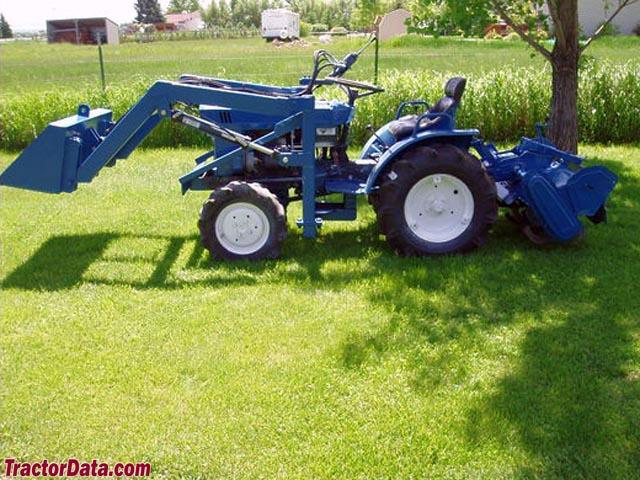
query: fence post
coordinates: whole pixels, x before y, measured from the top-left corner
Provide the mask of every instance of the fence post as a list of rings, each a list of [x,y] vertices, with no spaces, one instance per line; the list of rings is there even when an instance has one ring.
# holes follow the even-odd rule
[[[381,15],[377,15],[374,21],[373,26],[373,31],[375,36],[374,71],[374,84],[378,84],[379,57],[379,37],[380,25],[382,21],[383,17]]]
[[[379,30],[378,26],[376,26],[375,35],[375,48],[374,69],[374,84],[378,84],[378,80],[379,58]]]
[[[101,35],[98,31],[97,35],[96,33],[98,45],[99,60],[101,76],[102,90],[104,94],[106,91],[105,73],[104,68],[103,54],[102,47]]]

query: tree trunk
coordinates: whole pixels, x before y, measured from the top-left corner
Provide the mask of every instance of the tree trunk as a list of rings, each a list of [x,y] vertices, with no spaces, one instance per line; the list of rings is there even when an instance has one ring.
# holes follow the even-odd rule
[[[549,0],[548,4],[554,24],[556,41],[551,55],[552,73],[552,96],[550,110],[550,124],[548,134],[550,138],[559,148],[577,153],[578,137],[577,104],[578,98],[578,61],[580,56],[578,22],[577,0]]]
[[[561,149],[577,153],[578,135],[577,103],[578,99],[578,63],[577,54],[556,56],[554,51],[552,62],[552,95],[550,108],[549,127],[548,134],[551,140]]]
[[[559,148],[577,153],[578,139],[578,64],[581,53],[593,40],[599,36],[610,23],[626,6],[640,2],[640,0],[618,0],[616,8],[603,24],[581,47],[579,43],[578,0],[545,0],[552,22],[552,26],[555,42],[551,52],[518,26],[509,13],[509,0],[485,0],[520,37],[552,63],[552,95],[550,109],[548,136]],[[535,2],[521,2],[532,4],[543,3],[539,0]],[[614,2],[603,1],[605,6]]]

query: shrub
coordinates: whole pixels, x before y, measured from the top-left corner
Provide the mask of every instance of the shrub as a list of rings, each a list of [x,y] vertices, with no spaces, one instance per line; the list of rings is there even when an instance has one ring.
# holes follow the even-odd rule
[[[493,141],[507,141],[516,139],[523,135],[530,135],[534,133],[534,123],[544,119],[549,103],[551,86],[549,73],[539,69],[527,68],[514,71],[503,70],[487,72],[479,76],[467,76],[468,83],[458,115],[458,125],[463,128],[478,128],[484,137]],[[355,139],[361,143],[368,134],[362,128],[368,123],[379,125],[387,121],[401,102],[410,99],[423,99],[433,105],[443,94],[443,87],[446,81],[452,74],[443,74],[439,72],[403,72],[395,71],[382,77],[381,83],[386,91],[375,98],[371,97],[360,102],[360,109],[357,113],[354,131]]]
[[[329,31],[329,29],[328,25],[319,23],[312,25],[311,30],[313,32],[320,32],[324,33],[328,31]]]
[[[581,78],[579,90],[579,115],[580,135],[581,141],[594,142],[638,142],[640,138],[640,62],[629,62],[622,66],[613,66],[607,63],[590,62],[581,69]]]
[[[495,31],[493,30],[489,31],[484,37],[485,40],[498,40],[502,39],[502,36]]]
[[[187,41],[197,39],[226,39],[256,37],[260,37],[261,33],[260,29],[256,28],[249,28],[241,26],[235,27],[220,27],[216,26],[205,30],[191,31],[161,32],[153,32],[141,34],[128,34],[119,36],[122,43],[139,42],[166,41]]]
[[[128,85],[109,87],[105,93],[97,90],[93,84],[80,89],[71,90],[58,88],[44,92],[24,93],[0,98],[0,143],[5,149],[24,149],[51,121],[69,116],[75,113],[79,104],[85,103],[94,108],[103,107],[112,109],[114,120],[119,118],[134,105],[154,82],[141,77],[131,81]],[[144,142],[143,146],[156,147],[175,145],[197,145],[204,146],[210,143],[206,137],[188,128],[183,127],[170,121],[165,121],[160,123]]]
[[[519,36],[516,32],[512,32],[502,38],[505,41],[520,41],[521,39],[520,34]]]
[[[313,29],[311,24],[306,22],[301,21],[300,24],[300,37],[307,37],[311,33]]]

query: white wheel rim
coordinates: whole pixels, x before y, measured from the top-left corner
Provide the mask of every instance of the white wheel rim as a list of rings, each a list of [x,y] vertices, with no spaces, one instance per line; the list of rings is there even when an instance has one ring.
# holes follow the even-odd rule
[[[221,246],[231,253],[239,255],[249,255],[258,251],[265,245],[269,237],[270,229],[269,223],[266,215],[261,209],[250,203],[238,202],[225,206],[217,217],[215,224],[215,230],[216,236]]]
[[[474,210],[474,204],[473,195],[465,183],[456,177],[448,174],[436,174],[426,176],[415,184],[410,190],[405,200],[404,209],[405,218],[410,229],[421,239],[429,242],[438,243],[448,242],[460,236],[468,227],[472,221]]]

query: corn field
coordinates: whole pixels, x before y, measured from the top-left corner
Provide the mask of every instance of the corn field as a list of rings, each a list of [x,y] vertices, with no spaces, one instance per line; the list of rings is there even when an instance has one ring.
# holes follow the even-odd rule
[[[535,122],[543,122],[548,113],[551,91],[551,73],[549,69],[522,68],[498,70],[464,76],[469,80],[458,115],[458,126],[464,128],[478,128],[484,138],[499,142],[514,142],[521,136],[535,134]],[[586,143],[632,143],[640,141],[640,62],[622,64],[588,62],[581,68],[579,90],[579,141]],[[115,120],[126,112],[149,88],[154,80],[141,76],[126,84],[107,88],[105,92],[97,91],[93,84],[82,88],[54,88],[45,92],[10,94],[0,97],[0,141],[3,149],[16,150],[25,148],[49,122],[74,114],[81,103],[113,109]],[[353,144],[363,144],[369,134],[365,128],[369,123],[377,128],[393,118],[400,103],[407,100],[421,99],[432,103],[442,96],[443,86],[450,75],[432,71],[405,72],[393,70],[382,73],[379,83],[386,92],[358,101],[352,132]],[[163,121],[143,144],[148,147],[203,146],[210,144],[208,138],[194,131]]]

